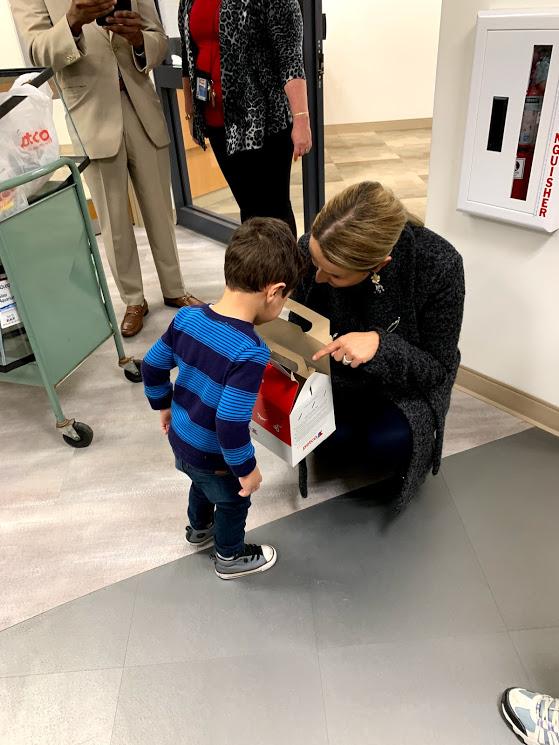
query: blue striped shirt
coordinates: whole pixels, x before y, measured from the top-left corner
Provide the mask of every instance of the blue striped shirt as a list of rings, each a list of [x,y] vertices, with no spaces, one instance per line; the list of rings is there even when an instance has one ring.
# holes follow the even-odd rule
[[[152,408],[158,410],[171,408],[172,416],[169,439],[175,455],[192,466],[210,470],[230,469],[238,476],[248,475],[257,466],[249,431],[252,412],[270,352],[250,323],[219,315],[207,306],[182,308],[165,333],[147,353],[142,364],[145,392]],[[170,372],[175,367],[179,369],[174,385],[170,381]]]

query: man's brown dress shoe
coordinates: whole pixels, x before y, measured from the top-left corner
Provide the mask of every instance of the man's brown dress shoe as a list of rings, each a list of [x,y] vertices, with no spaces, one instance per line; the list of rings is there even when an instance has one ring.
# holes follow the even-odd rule
[[[121,325],[121,332],[123,337],[131,337],[137,334],[143,327],[143,319],[149,312],[148,302],[144,300],[143,305],[132,305],[127,307],[125,315]]]
[[[169,307],[178,308],[196,306],[200,306],[205,304],[189,292],[184,295],[176,298],[168,298],[164,297],[164,304]]]

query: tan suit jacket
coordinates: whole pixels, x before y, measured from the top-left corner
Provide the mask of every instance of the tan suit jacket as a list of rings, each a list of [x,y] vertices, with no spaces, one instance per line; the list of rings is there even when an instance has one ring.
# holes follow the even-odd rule
[[[163,61],[167,54],[168,42],[152,0],[132,0],[132,8],[140,13],[146,25],[144,32],[145,61],[140,61],[127,41],[119,36],[110,34],[95,23],[84,26],[80,41],[76,43],[67,22],[66,16],[70,0],[11,0],[13,16],[33,64],[40,67],[52,67],[56,73],[66,103],[87,153],[91,159],[114,157],[118,151],[123,137],[123,114],[118,78],[120,73],[133,106],[148,136],[156,147],[163,147],[169,144],[169,137],[160,103],[148,72]]]

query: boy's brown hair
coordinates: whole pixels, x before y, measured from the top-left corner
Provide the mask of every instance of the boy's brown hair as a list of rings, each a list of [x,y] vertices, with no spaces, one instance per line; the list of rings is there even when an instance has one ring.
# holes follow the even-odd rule
[[[285,283],[284,296],[293,291],[302,278],[307,264],[289,227],[280,219],[255,217],[242,224],[234,233],[225,255],[225,278],[227,287],[232,290],[247,292],[259,292],[268,286],[278,283]]]

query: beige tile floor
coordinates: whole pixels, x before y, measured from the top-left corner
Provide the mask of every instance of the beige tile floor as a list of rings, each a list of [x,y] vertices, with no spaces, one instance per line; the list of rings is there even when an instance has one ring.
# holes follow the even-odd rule
[[[74,450],[65,445],[55,430],[44,391],[0,383],[0,444],[2,489],[0,495],[0,628],[4,628],[70,600],[186,555],[189,551],[183,537],[187,488],[186,479],[174,470],[169,446],[158,431],[157,417],[146,404],[141,386],[128,383],[117,366],[114,345],[107,343],[61,386],[60,394],[66,414],[90,425],[96,434],[89,449]],[[365,474],[349,473],[311,474],[310,498],[303,500],[298,496],[296,472],[262,449],[257,456],[266,479],[250,513],[249,528],[257,526],[338,495],[364,483]],[[449,417],[445,454],[455,453],[521,431],[527,425],[462,393],[455,392]],[[189,289],[205,300],[216,299],[222,288],[223,246],[178,227],[177,232],[183,272]],[[138,229],[137,234],[145,280],[145,293],[152,309],[142,334],[126,343],[130,353],[141,357],[171,321],[172,311],[163,306],[145,232]],[[410,148],[425,149],[416,131],[407,140],[402,132],[393,137]],[[111,291],[119,318],[124,309],[109,278]],[[351,156],[359,166],[359,145],[352,145]],[[400,163],[395,158],[393,179],[399,178]]]
[[[330,128],[325,135],[325,168],[326,198],[330,198],[348,186],[363,180],[380,181],[394,190],[411,212],[424,220],[426,203],[431,131],[427,128],[408,130],[390,130],[376,131],[373,125],[364,125],[359,128],[366,131],[345,131],[340,127]],[[226,188],[198,198],[195,204],[238,221],[240,215],[230,190]],[[299,230],[304,232],[302,171],[300,162],[292,167],[292,200]]]

